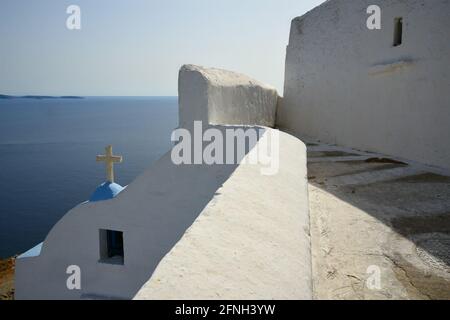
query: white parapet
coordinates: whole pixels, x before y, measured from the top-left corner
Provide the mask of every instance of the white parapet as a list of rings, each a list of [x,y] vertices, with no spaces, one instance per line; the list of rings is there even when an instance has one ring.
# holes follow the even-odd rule
[[[218,125],[259,125],[273,127],[275,123],[276,111],[278,99],[277,91],[272,87],[250,78],[245,75],[225,70],[190,65],[186,65],[181,68],[179,75],[179,119],[181,127],[189,127],[193,121],[200,120],[205,124]]]
[[[229,299],[233,300],[274,299],[312,299],[311,261],[306,170],[306,147],[299,139],[285,133],[279,133],[279,171],[274,175],[261,175],[262,165],[239,165],[213,197],[181,239],[160,263],[150,280],[145,284],[135,297],[136,300],[151,299]],[[243,160],[244,163],[258,148],[259,142]],[[271,135],[274,129],[267,129],[265,135]]]

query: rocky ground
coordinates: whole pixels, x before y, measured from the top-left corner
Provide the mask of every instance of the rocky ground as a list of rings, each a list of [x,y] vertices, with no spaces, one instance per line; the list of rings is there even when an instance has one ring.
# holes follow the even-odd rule
[[[308,169],[313,263],[314,295],[316,299],[450,299],[450,177],[430,172],[426,169],[387,159],[380,156],[317,143],[308,143]]]
[[[8,259],[0,259],[0,300],[14,300],[14,278],[15,258],[10,258]]]

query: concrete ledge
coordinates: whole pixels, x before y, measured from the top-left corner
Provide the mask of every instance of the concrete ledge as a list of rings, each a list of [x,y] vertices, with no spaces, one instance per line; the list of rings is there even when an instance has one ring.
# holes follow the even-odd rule
[[[186,65],[181,68],[179,76],[179,109],[180,127],[188,127],[196,120],[202,121],[206,124],[217,125],[258,125],[271,127],[275,126],[275,120],[278,95],[276,89],[252,79],[247,76],[229,71],[190,65]]]
[[[312,299],[311,261],[306,170],[306,147],[301,141],[285,133],[280,133],[280,168],[278,174],[271,176],[265,176],[260,173],[261,165],[240,165],[214,196],[182,238],[160,263],[151,278],[136,295],[135,299],[240,299]]]

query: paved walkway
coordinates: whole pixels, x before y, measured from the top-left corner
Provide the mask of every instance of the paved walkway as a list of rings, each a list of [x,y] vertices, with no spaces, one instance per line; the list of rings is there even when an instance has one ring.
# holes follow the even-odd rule
[[[426,169],[370,154],[317,143],[308,143],[308,170],[312,241],[314,296],[318,299],[450,299],[450,177],[430,172]]]

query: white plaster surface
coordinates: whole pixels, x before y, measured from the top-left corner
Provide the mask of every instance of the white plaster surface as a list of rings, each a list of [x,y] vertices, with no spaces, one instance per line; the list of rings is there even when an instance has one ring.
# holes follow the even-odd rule
[[[253,165],[240,166],[218,191],[189,230],[159,265],[152,277],[137,294],[135,299],[312,299],[308,203],[307,192],[305,146],[298,139],[281,132],[280,141],[280,172],[274,176],[264,176],[260,174],[260,167]]]
[[[333,144],[381,153],[443,168],[450,169],[450,149],[447,144],[450,134],[450,62],[450,43],[447,39],[450,29],[450,0],[373,1],[369,0],[333,0],[292,21],[289,45],[287,49],[284,97],[278,112],[277,124],[283,129],[291,130],[300,136],[308,136]],[[373,4],[379,5],[382,13],[382,30],[370,30],[366,27],[367,7]],[[403,17],[403,44],[393,48],[394,22],[395,17]]]
[[[278,99],[277,91],[272,87],[250,78],[245,75],[225,70],[190,65],[186,65],[181,68],[179,76],[179,119],[181,127],[189,127],[194,121],[199,120],[203,121],[205,125],[257,125],[273,127],[275,123],[276,110]]]

